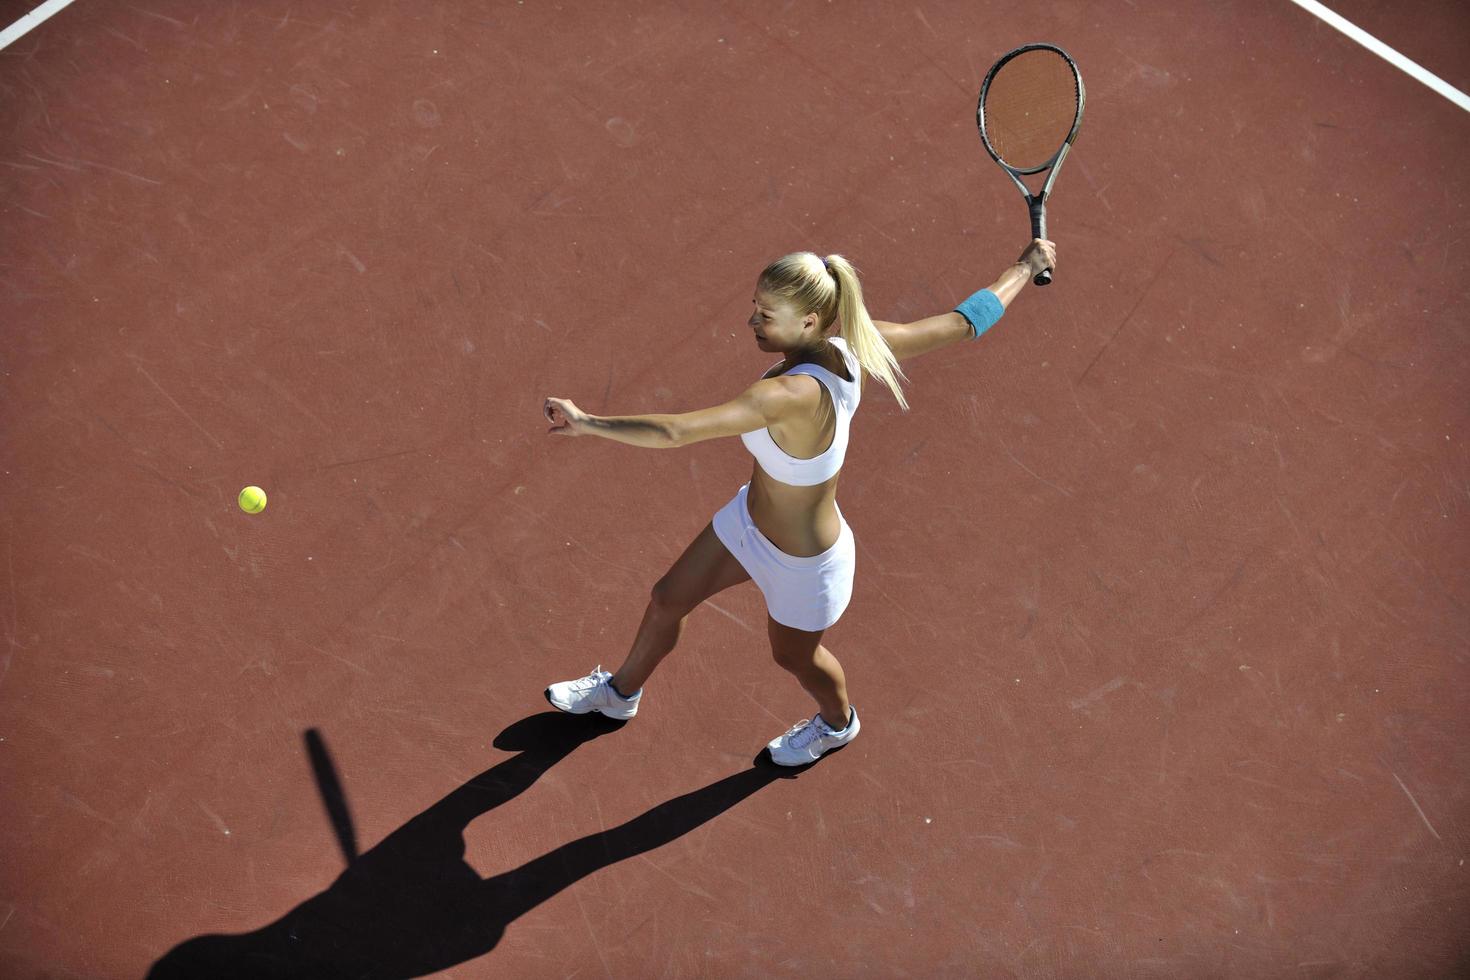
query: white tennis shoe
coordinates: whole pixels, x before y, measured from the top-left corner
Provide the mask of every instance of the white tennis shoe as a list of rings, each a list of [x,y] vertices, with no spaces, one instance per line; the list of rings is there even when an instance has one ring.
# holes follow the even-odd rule
[[[589,675],[578,679],[552,684],[545,691],[546,698],[555,707],[562,711],[573,714],[596,712],[617,720],[631,719],[637,712],[642,690],[625,699],[609,684],[613,674],[602,670],[599,664]]]
[[[826,752],[846,744],[856,737],[861,727],[855,708],[852,707],[848,726],[839,732],[831,729],[820,716],[799,722],[784,734],[767,744],[773,763],[784,766],[802,766],[814,762]]]

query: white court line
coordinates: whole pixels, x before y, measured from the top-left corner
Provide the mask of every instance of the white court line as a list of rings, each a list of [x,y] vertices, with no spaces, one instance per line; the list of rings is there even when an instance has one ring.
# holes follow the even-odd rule
[[[1464,110],[1470,111],[1470,96],[1446,82],[1315,0],[1290,0],[1295,4],[1316,16],[1351,39],[1448,99]]]
[[[74,0],[45,0],[47,1],[21,17],[0,33],[0,50],[2,50],[40,24],[70,4]]]

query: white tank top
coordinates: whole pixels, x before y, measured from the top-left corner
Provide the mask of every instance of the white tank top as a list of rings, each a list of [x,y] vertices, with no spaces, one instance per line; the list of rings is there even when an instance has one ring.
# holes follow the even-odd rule
[[[830,447],[816,457],[803,459],[790,456],[776,444],[766,427],[741,434],[742,441],[755,458],[762,470],[779,482],[799,486],[813,486],[825,482],[841,469],[848,443],[850,422],[860,400],[860,367],[842,339],[834,337],[829,341],[841,354],[852,381],[848,381],[819,365],[806,363],[798,365],[783,373],[787,375],[809,374],[829,391],[835,414],[835,429]]]

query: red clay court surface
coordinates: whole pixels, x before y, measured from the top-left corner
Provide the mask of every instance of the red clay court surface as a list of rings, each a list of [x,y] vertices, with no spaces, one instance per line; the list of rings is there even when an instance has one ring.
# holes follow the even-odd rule
[[[4,589],[0,589],[0,976],[25,978],[174,976],[1439,978],[1470,966],[1470,694],[1466,113],[1288,3],[926,4],[108,3],[80,0],[0,55],[0,324]],[[1013,259],[1027,236],[1023,202],[979,147],[971,116],[983,71],[1003,50],[1033,38],[1058,41],[1077,57],[1089,86],[1087,118],[1050,210],[1061,262],[1052,288],[1028,291],[984,340],[910,362],[912,413],[870,387],[838,497],[860,545],[856,598],[826,642],[842,659],[865,730],[850,747],[789,780],[751,762],[765,742],[813,709],[768,656],[758,593],[743,585],[700,610],[624,729],[547,714],[543,685],[621,661],[652,583],[749,473],[750,458],[733,439],[666,453],[544,436],[540,400],[557,393],[601,414],[689,410],[732,395],[768,365],[743,326],[755,273],[792,248],[844,252],[861,267],[875,316],[902,320],[948,309]],[[1402,23],[1385,3],[1341,10],[1455,85],[1470,79],[1465,11],[1435,2]],[[251,482],[271,494],[265,514],[247,518],[233,500]]]

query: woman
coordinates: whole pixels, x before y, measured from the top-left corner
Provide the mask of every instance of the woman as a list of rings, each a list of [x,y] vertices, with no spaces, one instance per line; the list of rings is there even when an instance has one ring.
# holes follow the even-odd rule
[[[975,293],[954,311],[906,324],[874,322],[866,311],[856,270],[842,257],[795,253],[774,261],[758,278],[750,322],[758,348],[784,357],[736,399],[719,406],[677,415],[592,416],[565,399],[547,398],[543,409],[554,435],[595,435],[644,448],[670,448],[737,434],[756,458],[750,481],[715,516],[656,585],[629,654],[616,673],[597,668],[584,678],[550,685],[545,696],[558,709],[577,714],[595,711],[620,720],[636,715],[645,681],[677,642],[688,614],[708,597],[753,578],[766,599],[772,655],[816,701],[818,713],[768,743],[772,761],[784,766],[805,765],[856,737],[861,725],[849,701],[842,667],[820,639],[842,614],[852,593],[854,538],[835,501],[836,484],[865,373],[886,386],[906,410],[897,362],[984,333],[1035,274],[1056,264],[1053,243],[1038,239],[988,287]]]

